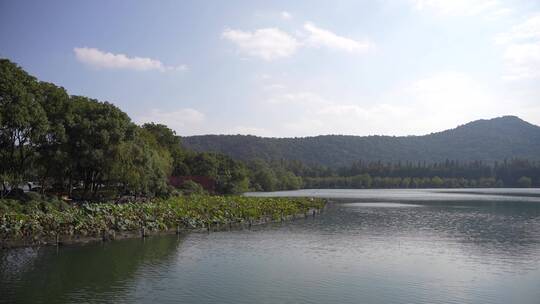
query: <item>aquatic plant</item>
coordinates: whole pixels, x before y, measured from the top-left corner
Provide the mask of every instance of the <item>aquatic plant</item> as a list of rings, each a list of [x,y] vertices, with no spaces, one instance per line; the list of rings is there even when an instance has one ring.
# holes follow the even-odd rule
[[[146,203],[134,202],[121,204],[109,203],[97,203],[55,207],[51,206],[43,207],[46,202],[27,202],[23,207],[20,202],[4,200],[0,201],[0,237],[3,241],[16,239],[35,240],[60,236],[85,236],[96,237],[113,232],[137,231],[143,229],[147,231],[163,231],[179,228],[186,229],[215,227],[216,226],[242,223],[251,224],[256,222],[281,220],[286,217],[307,212],[312,209],[321,209],[324,205],[324,201],[319,199],[299,198],[263,198],[239,196],[223,196],[194,195],[173,197],[168,199],[158,199]]]

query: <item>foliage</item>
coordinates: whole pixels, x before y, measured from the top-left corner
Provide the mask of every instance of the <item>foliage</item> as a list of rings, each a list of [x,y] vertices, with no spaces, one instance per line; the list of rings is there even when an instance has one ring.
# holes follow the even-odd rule
[[[470,161],[479,160],[492,162],[498,160],[516,158],[540,160],[540,127],[528,123],[514,116],[506,116],[489,120],[478,120],[451,130],[422,136],[397,137],[393,136],[357,136],[331,135],[297,138],[266,138],[247,135],[211,135],[184,137],[182,140],[185,147],[200,151],[210,151],[224,153],[238,160],[262,159],[268,162],[284,159],[289,160],[296,160],[311,166],[315,165],[336,168],[349,165],[357,160],[392,162],[403,161],[440,162],[448,159],[460,161]]]
[[[0,162],[1,176],[3,180],[7,180],[12,183],[18,183],[22,181],[26,178],[26,169],[33,158],[37,149],[37,144],[44,135],[49,126],[48,125],[46,114],[37,97],[38,89],[38,84],[35,78],[29,75],[19,67],[4,59],[0,59]]]
[[[410,162],[385,163],[379,162],[355,162],[349,167],[340,168],[328,176],[304,177],[304,187],[309,188],[456,188],[479,187],[485,188],[502,187],[523,187],[540,186],[540,163],[517,159],[508,161],[496,162],[491,164],[477,161],[469,162],[446,161],[438,163]]]
[[[166,178],[170,175],[172,168],[172,159],[168,150],[159,144],[155,137],[151,133],[144,129],[136,128],[133,140],[123,142],[119,145],[117,154],[113,164],[113,174],[115,180],[122,184],[123,192],[132,192],[143,195],[150,196],[154,194],[164,194],[168,191],[167,187]]]
[[[218,225],[224,225],[238,223],[248,223],[265,220],[279,220],[285,217],[307,212],[311,209],[321,209],[325,203],[319,199],[297,198],[262,198],[239,196],[217,196],[191,195],[193,196],[175,197],[167,199],[158,199],[151,202],[118,204],[108,203],[65,206],[61,204],[39,201],[33,201],[25,203],[9,200],[0,200],[0,236],[1,240],[20,239],[36,239],[64,235],[91,236],[98,237],[103,233],[113,230],[118,232],[127,231],[136,231],[144,228],[150,231],[161,231],[175,228],[179,226],[183,228],[201,228]]]
[[[184,182],[180,188],[181,191],[186,194],[191,195],[195,194],[198,195],[205,194],[206,191],[204,189],[200,184],[196,182],[191,180],[188,180]]]
[[[532,183],[532,182],[531,178],[523,176],[524,177],[519,178],[517,182],[517,185],[524,188],[531,187]]]

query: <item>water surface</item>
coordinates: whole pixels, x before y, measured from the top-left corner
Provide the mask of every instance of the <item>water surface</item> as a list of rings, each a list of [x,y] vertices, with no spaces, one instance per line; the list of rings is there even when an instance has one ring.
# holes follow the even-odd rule
[[[481,191],[473,193],[457,193],[453,191],[317,190],[318,196],[342,198],[328,205],[321,216],[246,230],[211,233],[193,233],[183,236],[166,236],[73,247],[5,250],[0,252],[0,302],[13,303],[351,303],[540,303],[540,196],[537,190],[524,191],[507,189],[507,191]],[[297,191],[279,195],[300,195]]]

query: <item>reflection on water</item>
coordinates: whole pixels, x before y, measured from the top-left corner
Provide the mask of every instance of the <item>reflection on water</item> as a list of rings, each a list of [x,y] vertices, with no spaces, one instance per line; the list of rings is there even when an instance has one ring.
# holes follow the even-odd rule
[[[1,297],[0,302],[11,303],[58,303],[79,302],[75,299],[88,300],[95,302],[114,303],[116,298],[125,296],[122,290],[129,288],[129,284],[137,280],[138,272],[143,268],[154,269],[166,266],[172,259],[181,241],[174,238],[152,238],[145,240],[126,240],[104,244],[58,248],[51,247],[41,248],[27,248],[8,250],[0,253],[0,291]]]
[[[393,208],[404,207],[408,208],[413,207],[421,207],[422,205],[408,203],[404,203],[380,202],[356,202],[354,203],[344,203],[343,206],[352,207],[363,207],[384,208]]]
[[[378,189],[364,189],[360,190],[350,189],[307,189],[292,191],[260,192],[246,193],[250,196],[288,196],[336,198],[345,199],[384,200],[411,201],[422,201],[426,202],[441,201],[473,201],[496,202],[500,201],[531,202],[540,202],[540,188],[491,188],[487,189],[478,188],[474,189],[386,189],[382,190]]]
[[[385,194],[375,200],[353,199],[330,204],[321,216],[247,230],[206,234],[193,233],[181,238],[168,236],[112,242],[108,244],[61,248],[21,249],[0,252],[0,302],[41,303],[74,303],[81,302],[104,303],[525,303],[538,304],[540,280],[540,204],[528,200],[520,201],[489,200],[483,197],[476,201],[390,201]]]

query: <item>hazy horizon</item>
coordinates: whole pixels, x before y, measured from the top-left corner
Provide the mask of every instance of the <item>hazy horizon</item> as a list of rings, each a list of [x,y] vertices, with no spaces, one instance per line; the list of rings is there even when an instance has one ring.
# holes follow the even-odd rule
[[[480,119],[461,124],[454,127],[442,130],[437,130],[427,133],[422,134],[408,135],[376,134],[358,135],[342,133],[338,134],[337,133],[331,134],[332,133],[324,134],[320,134],[301,136],[263,136],[251,134],[233,134],[213,133],[194,135],[190,136],[210,136],[217,135],[215,136],[230,135],[232,136],[237,135],[242,135],[259,137],[266,138],[305,138],[325,136],[355,136],[364,137],[377,136],[400,137],[420,137],[443,132],[459,128],[475,122],[482,121],[491,121],[499,119],[508,118],[515,118],[520,120],[526,123],[531,124],[531,123],[517,116],[511,115],[504,115],[490,118]],[[539,127],[538,125],[532,124],[533,125]],[[189,136],[181,136],[184,137],[191,137]]]
[[[446,1],[441,0],[361,1],[348,0],[329,3],[324,1],[295,2],[233,1],[214,3],[164,1],[160,2],[96,1],[89,2],[53,1],[44,2],[26,1],[0,2],[0,56],[15,62],[39,79],[65,87],[69,93],[111,102],[127,113],[136,123],[153,122],[166,124],[182,136],[213,134],[247,134],[266,137],[300,137],[330,134],[407,136],[428,134],[454,128],[474,120],[513,115],[535,125],[540,125],[540,55],[540,4],[536,1],[470,0]]]

